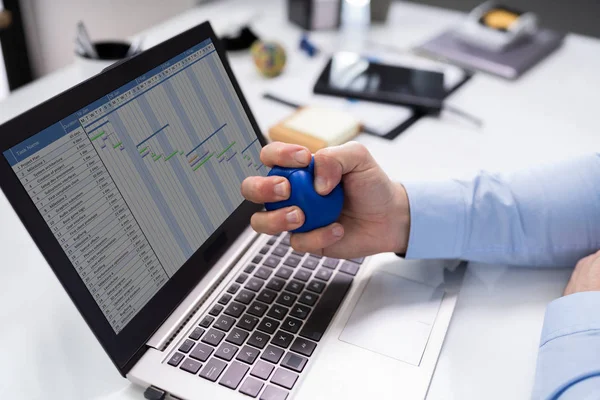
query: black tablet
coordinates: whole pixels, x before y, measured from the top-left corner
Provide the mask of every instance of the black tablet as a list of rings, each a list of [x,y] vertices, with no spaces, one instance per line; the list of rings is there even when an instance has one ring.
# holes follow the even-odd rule
[[[353,53],[340,52],[333,55],[319,77],[314,87],[314,93],[323,94],[412,107],[418,111],[434,114],[440,113],[446,93],[444,89],[444,74],[440,72],[416,69],[377,62]]]

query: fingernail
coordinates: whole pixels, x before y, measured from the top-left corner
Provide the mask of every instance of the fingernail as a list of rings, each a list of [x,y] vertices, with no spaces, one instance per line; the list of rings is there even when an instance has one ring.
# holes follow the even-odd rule
[[[302,150],[295,153],[294,154],[294,159],[298,162],[303,164],[307,163],[307,160],[309,156],[308,152],[306,150]]]
[[[342,227],[338,225],[339,226],[334,226],[332,230],[332,234],[336,237],[340,237],[343,235],[343,231],[344,232]]]
[[[297,210],[292,210],[294,211],[291,211],[286,214],[286,218],[287,222],[291,223],[295,223],[298,222],[299,218]]]
[[[286,194],[287,189],[286,184],[285,182],[283,182],[276,184],[274,187],[274,192],[277,196],[281,197],[285,197],[287,193]]]
[[[316,176],[314,184],[315,184],[315,188],[317,192],[322,192],[326,190],[326,179],[320,176]]]

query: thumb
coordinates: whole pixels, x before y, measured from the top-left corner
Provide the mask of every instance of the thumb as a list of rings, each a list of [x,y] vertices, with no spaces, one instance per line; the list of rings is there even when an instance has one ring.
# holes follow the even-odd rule
[[[343,175],[353,172],[359,172],[368,169],[374,161],[371,155],[364,145],[356,142],[349,142],[342,145],[325,148],[315,153],[314,157],[315,179],[314,183],[316,192],[322,195],[328,195],[341,181]]]

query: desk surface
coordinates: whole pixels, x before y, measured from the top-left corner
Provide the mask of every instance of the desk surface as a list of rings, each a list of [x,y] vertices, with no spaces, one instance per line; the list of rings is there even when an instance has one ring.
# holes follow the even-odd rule
[[[394,179],[435,179],[465,174],[481,168],[506,171],[541,162],[551,161],[598,149],[600,144],[592,88],[600,87],[600,41],[570,34],[562,48],[515,83],[479,74],[449,99],[452,104],[480,117],[485,121],[484,129],[478,130],[451,116],[424,118],[392,142],[361,135],[358,140],[366,144]],[[0,194],[0,251],[3,257],[0,273],[0,318],[4,321],[0,334],[0,391],[5,396],[17,399],[140,399],[143,392],[120,377],[66,295],[4,197]],[[546,304],[560,295],[569,275],[569,270],[537,270],[500,266],[470,265],[453,319],[429,392],[428,399],[487,399],[528,399],[533,379],[538,342]],[[261,99],[261,94],[275,85],[284,85],[289,77],[306,77],[310,83],[325,62],[325,56],[310,59],[294,51],[301,32],[287,23],[281,1],[263,0],[269,7],[241,1],[235,8],[228,2],[203,6],[145,32],[148,46],[157,43],[206,19],[211,19],[217,31],[225,29],[233,17],[242,21],[262,9],[254,26],[262,37],[279,39],[290,50],[287,72],[278,79],[268,80],[258,77],[248,56],[231,55],[229,59],[263,131],[274,117],[290,111]],[[393,4],[389,24],[372,29],[372,36],[380,42],[407,48],[458,21],[461,14],[435,8],[402,3]],[[0,123],[78,82],[84,77],[74,64],[21,89],[0,104]],[[311,38],[325,49],[335,49],[336,37],[333,33],[317,33]]]

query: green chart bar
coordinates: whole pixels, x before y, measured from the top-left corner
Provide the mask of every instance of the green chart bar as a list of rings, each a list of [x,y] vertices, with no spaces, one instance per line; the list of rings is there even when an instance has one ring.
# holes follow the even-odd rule
[[[169,156],[165,158],[165,162],[172,158],[174,156],[178,153],[178,151],[174,151],[174,152],[169,155]]]
[[[220,153],[217,156],[217,158],[219,158],[229,150],[236,142],[235,141],[233,142],[226,148]]]
[[[155,161],[155,162],[162,158],[162,155],[163,154],[159,155],[152,159]]]
[[[212,153],[205,159],[196,166],[193,170],[196,171],[198,169],[203,165],[212,157],[213,157],[214,153]]]
[[[144,153],[148,148],[149,147],[146,147],[138,152],[141,154]]]
[[[98,134],[94,136],[89,140],[94,141],[103,136],[103,135],[107,132],[103,131]]]
[[[123,142],[120,142],[116,144],[113,146],[113,149],[115,149],[119,147],[122,143]]]

